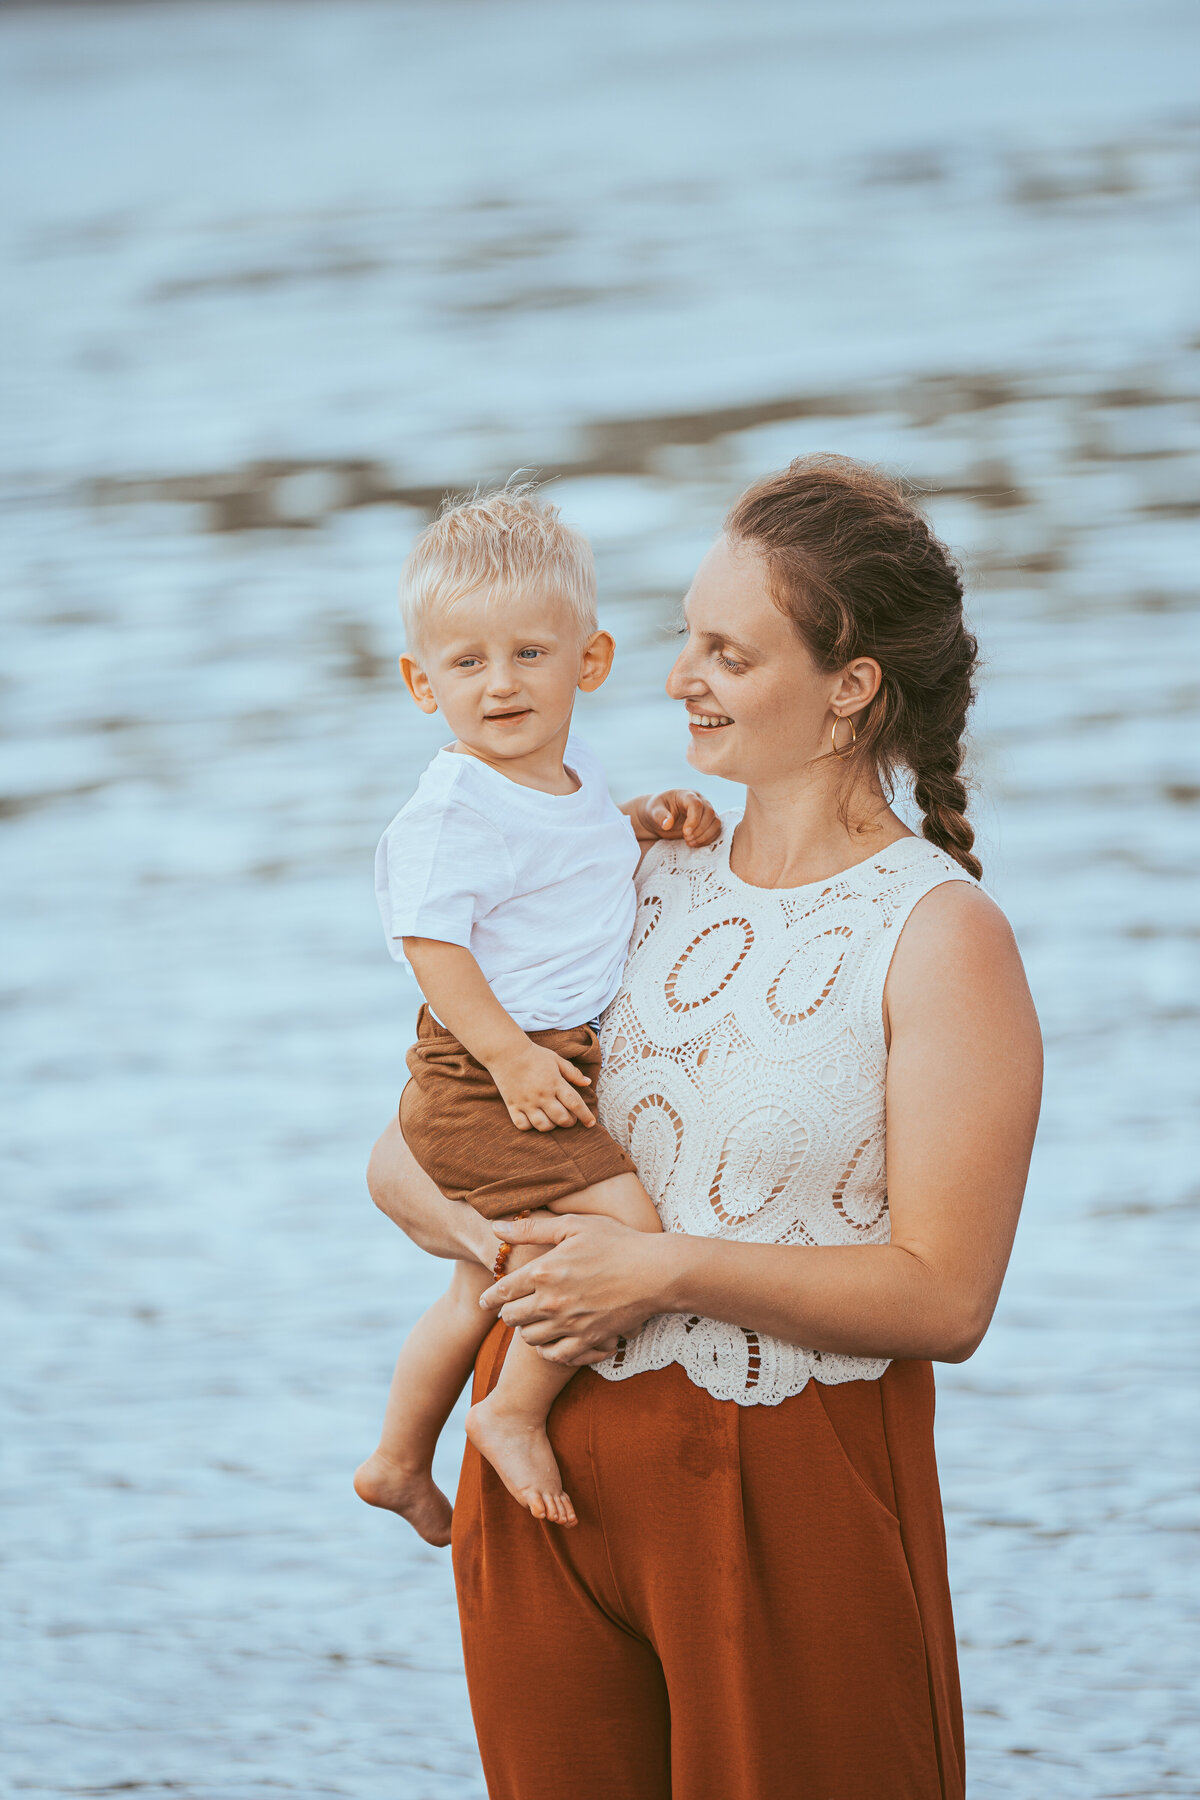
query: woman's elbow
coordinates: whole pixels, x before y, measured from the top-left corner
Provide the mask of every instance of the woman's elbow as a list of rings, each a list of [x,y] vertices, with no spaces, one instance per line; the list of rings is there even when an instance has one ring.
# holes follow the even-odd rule
[[[394,1222],[401,1223],[403,1188],[396,1178],[395,1163],[392,1147],[393,1124],[389,1126],[373,1146],[366,1171],[367,1189],[375,1206]]]
[[[939,1348],[934,1351],[933,1360],[955,1364],[964,1363],[972,1357],[981,1344],[990,1325],[995,1303],[970,1302],[954,1308],[945,1319]]]

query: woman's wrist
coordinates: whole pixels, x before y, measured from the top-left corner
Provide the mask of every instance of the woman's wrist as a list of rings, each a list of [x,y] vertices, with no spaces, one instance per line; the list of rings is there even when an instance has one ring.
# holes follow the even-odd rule
[[[692,1246],[695,1240],[678,1233],[665,1232],[660,1235],[649,1235],[643,1238],[647,1253],[646,1272],[649,1278],[649,1291],[642,1296],[649,1315],[689,1311],[689,1306],[683,1294],[692,1260]]]

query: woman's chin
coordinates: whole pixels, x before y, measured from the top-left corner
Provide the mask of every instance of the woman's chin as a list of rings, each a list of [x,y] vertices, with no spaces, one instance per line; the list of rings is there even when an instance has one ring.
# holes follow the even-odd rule
[[[719,766],[724,760],[721,754],[724,745],[711,740],[726,738],[725,730],[699,732],[693,729],[689,733],[689,740],[686,753],[688,763],[699,770],[712,774],[726,775],[726,771]]]

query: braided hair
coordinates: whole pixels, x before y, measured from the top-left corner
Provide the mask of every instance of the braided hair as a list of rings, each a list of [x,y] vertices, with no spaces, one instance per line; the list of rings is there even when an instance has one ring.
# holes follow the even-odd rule
[[[973,849],[975,834],[967,818],[967,788],[962,777],[963,739],[978,664],[976,639],[964,626],[962,581],[958,566],[897,481],[848,458],[825,455],[800,458],[750,487],[733,506],[724,524],[727,538],[756,550],[765,560],[772,597],[790,619],[819,665],[831,672],[862,655],[875,659],[883,670],[880,690],[856,719],[855,757],[872,761],[882,783],[889,785],[898,766],[911,771],[914,798],[923,815],[923,835],[978,879],[983,871]]]

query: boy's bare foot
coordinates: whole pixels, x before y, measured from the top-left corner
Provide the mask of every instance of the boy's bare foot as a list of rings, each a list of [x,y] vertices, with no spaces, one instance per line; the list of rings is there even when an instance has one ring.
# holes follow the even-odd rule
[[[466,1420],[466,1433],[471,1442],[497,1472],[510,1493],[536,1517],[567,1527],[577,1525],[576,1511],[563,1488],[558,1467],[542,1419],[504,1410],[495,1392],[469,1409]]]
[[[452,1510],[451,1503],[434,1482],[428,1469],[401,1465],[378,1450],[357,1468],[354,1478],[354,1487],[360,1498],[371,1505],[394,1511],[406,1519],[424,1540],[438,1547],[450,1545]]]

